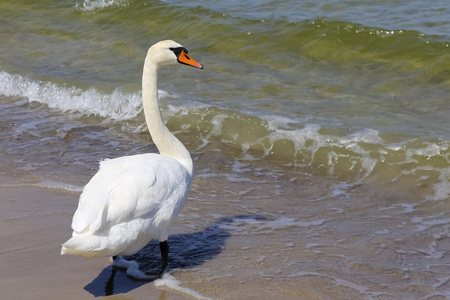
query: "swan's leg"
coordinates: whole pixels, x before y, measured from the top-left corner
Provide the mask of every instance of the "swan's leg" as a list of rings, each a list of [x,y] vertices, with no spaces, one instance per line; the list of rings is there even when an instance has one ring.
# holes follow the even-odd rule
[[[167,241],[162,241],[164,242],[160,242],[160,247],[162,259],[162,269],[160,275],[164,275],[163,274],[166,270],[168,267],[168,260],[169,246]]]
[[[113,268],[112,271],[111,275],[107,282],[106,281],[105,290],[105,296],[109,296],[114,294],[114,278],[116,273],[116,269]]]

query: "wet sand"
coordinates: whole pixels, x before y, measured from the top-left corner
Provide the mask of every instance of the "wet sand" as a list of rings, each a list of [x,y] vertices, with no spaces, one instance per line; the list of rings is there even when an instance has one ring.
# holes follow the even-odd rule
[[[80,257],[60,255],[60,245],[71,235],[70,222],[78,201],[79,193],[31,186],[2,186],[0,190],[1,209],[0,214],[0,263],[2,267],[2,279],[0,283],[1,299],[149,299],[197,299],[191,295],[166,287],[157,288],[154,282],[138,281],[130,280],[121,270],[117,271],[111,296],[105,297],[108,281],[112,273],[109,259],[85,259]],[[260,272],[269,266],[262,267],[263,261],[249,264],[248,255],[252,256],[246,236],[236,236],[229,240],[230,235],[221,230],[217,231],[213,223],[212,229],[202,229],[198,240],[204,240],[210,230],[213,237],[207,244],[220,249],[216,255],[208,256],[200,268],[184,267],[177,266],[177,262],[171,262],[175,270],[172,274],[181,284],[181,289],[186,288],[190,291],[196,291],[206,299],[259,299],[272,299],[280,296],[284,299],[330,299],[334,292],[344,293],[331,288],[329,279],[299,281],[290,279],[274,280],[261,276]],[[186,248],[186,242],[183,237],[187,238],[188,243],[195,243],[197,230],[183,228],[183,215],[181,221],[173,227],[173,235],[169,239],[173,253],[180,251],[177,247]],[[258,248],[276,242],[269,238],[259,245],[252,245]],[[197,249],[186,255],[191,256],[201,250]],[[149,257],[156,254],[150,250]],[[242,265],[238,264],[241,260],[246,262]],[[354,296],[349,290],[347,296]],[[225,239],[228,245],[225,249]]]
[[[0,299],[93,299],[97,296],[104,296],[105,284],[101,275],[110,276],[110,263],[108,259],[85,259],[78,257],[60,255],[60,244],[69,238],[71,234],[70,226],[71,218],[78,201],[79,194],[34,187],[0,187],[0,201],[1,205],[0,216],[0,263],[1,267],[0,294]],[[115,282],[122,278],[128,282],[128,287],[115,287],[116,289],[129,290],[107,298],[116,299],[187,299],[186,297],[164,290],[158,289],[150,282],[134,282],[134,286],[129,284],[130,280],[125,277],[122,272],[118,272]]]
[[[409,210],[398,213],[396,218],[384,218],[387,209],[397,209],[388,196],[384,203],[360,196],[357,209],[349,200],[315,200],[321,192],[328,195],[325,180],[320,184],[302,181],[302,190],[294,183],[284,184],[284,195],[266,201],[258,195],[271,187],[267,181],[229,183],[213,178],[199,176],[193,184],[190,199],[175,223],[169,238],[171,276],[162,287],[155,282],[131,280],[120,270],[115,273],[115,279],[111,281],[112,270],[109,259],[86,259],[79,257],[60,255],[60,245],[71,236],[70,222],[78,201],[79,193],[29,186],[0,186],[0,260],[2,275],[0,282],[0,299],[8,299],[226,299],[416,299],[432,295],[436,299],[446,299],[448,288],[448,263],[446,257],[441,255],[448,247],[447,239],[440,239],[435,243],[406,223],[411,218]],[[135,256],[143,271],[150,272],[160,265],[158,243],[151,243]],[[292,204],[288,210],[277,211],[277,204],[296,197],[304,200],[301,205]],[[235,194],[240,190],[248,190],[246,195]],[[360,194],[372,194],[360,187]],[[211,195],[204,198],[199,190]],[[227,195],[227,189],[234,192],[234,196]],[[263,184],[267,189],[258,189]]]

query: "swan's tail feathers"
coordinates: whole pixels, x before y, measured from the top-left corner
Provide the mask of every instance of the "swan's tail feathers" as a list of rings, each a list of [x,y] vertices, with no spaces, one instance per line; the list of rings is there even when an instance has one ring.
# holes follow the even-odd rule
[[[112,256],[109,249],[102,247],[102,241],[98,237],[91,235],[75,235],[70,239],[62,245],[61,251],[61,255],[67,254],[81,256],[89,258],[96,257],[103,257]]]
[[[92,257],[109,257],[121,254],[122,255],[130,255],[137,252],[146,245],[151,240],[151,236],[149,233],[149,224],[151,220],[145,220],[137,219],[132,221],[113,226],[106,232],[106,231],[99,234],[94,234],[91,232],[86,232],[80,233],[74,232],[72,237],[62,245],[61,251],[61,255],[68,254],[81,256],[89,258]]]

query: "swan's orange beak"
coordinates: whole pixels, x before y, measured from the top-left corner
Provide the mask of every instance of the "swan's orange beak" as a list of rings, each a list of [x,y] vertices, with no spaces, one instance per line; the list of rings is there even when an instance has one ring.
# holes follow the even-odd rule
[[[199,63],[194,60],[183,50],[178,57],[178,62],[184,64],[195,67],[196,68],[203,69],[203,66]]]

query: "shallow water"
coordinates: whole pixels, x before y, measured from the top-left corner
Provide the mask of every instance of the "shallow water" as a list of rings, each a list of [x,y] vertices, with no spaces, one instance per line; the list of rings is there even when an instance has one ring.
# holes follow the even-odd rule
[[[245,289],[264,297],[354,299],[442,299],[450,297],[448,248],[450,173],[449,143],[450,37],[450,7],[445,0],[424,4],[420,1],[371,2],[361,1],[230,1],[86,1],[24,1],[0,4],[0,15],[3,20],[0,43],[0,101],[1,173],[8,178],[4,184],[28,184],[79,191],[95,172],[100,159],[156,151],[147,132],[141,106],[140,80],[143,60],[148,47],[158,40],[170,38],[183,44],[194,58],[206,67],[202,71],[180,67],[169,67],[160,72],[160,96],[164,119],[193,155],[196,174],[188,202],[174,228],[172,240],[175,249],[210,234],[195,257],[202,263],[190,262],[187,255],[172,253],[173,274],[179,282],[206,297],[234,299]],[[143,253],[143,264],[149,263],[149,250]],[[257,291],[261,283],[268,289]]]

